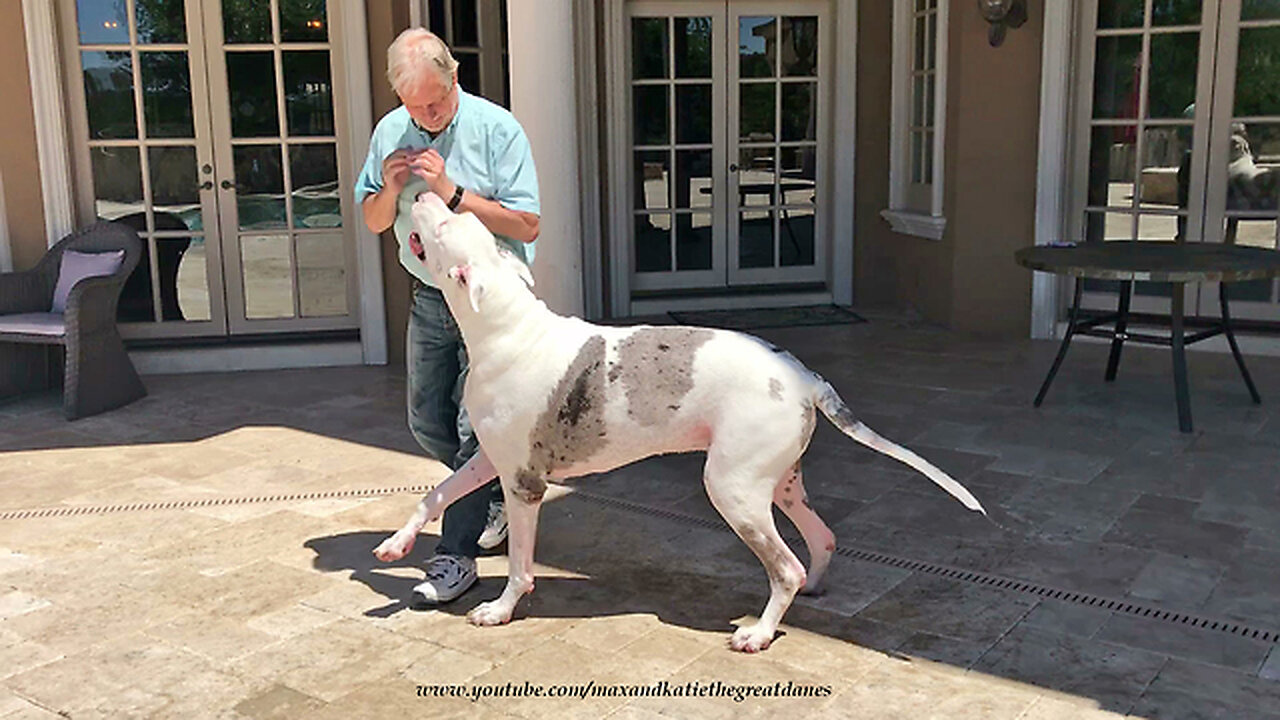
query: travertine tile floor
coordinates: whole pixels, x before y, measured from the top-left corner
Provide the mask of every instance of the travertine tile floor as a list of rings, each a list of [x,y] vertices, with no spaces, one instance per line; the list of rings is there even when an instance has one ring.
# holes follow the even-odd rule
[[[507,628],[472,629],[461,616],[475,602],[498,594],[506,568],[501,554],[481,559],[481,586],[456,607],[414,612],[403,604],[434,541],[428,535],[407,561],[380,567],[368,551],[411,510],[415,497],[399,495],[0,520],[0,717],[348,718],[425,717],[747,717],[780,714],[826,718],[1280,718],[1280,653],[1272,643],[1106,611],[844,557],[834,560],[826,595],[797,601],[774,648],[750,658],[725,649],[731,621],[760,612],[767,590],[761,567],[728,531],[686,520],[713,516],[700,488],[698,456],[660,458],[554,490],[541,515],[538,589]],[[980,495],[1000,527],[967,513],[922,477],[856,446],[823,424],[807,456],[806,481],[813,500],[844,545],[1274,629],[1280,624],[1280,373],[1276,358],[1249,359],[1266,404],[1252,407],[1228,355],[1193,353],[1190,362],[1197,434],[1177,434],[1167,353],[1129,349],[1117,384],[1102,383],[1105,347],[1077,343],[1043,409],[1029,405],[1055,349],[1054,343],[981,341],[883,316],[867,324],[758,331],[830,378],[867,423],[936,461]],[[151,396],[127,408],[74,423],[62,421],[54,394],[0,406],[0,510],[265,496],[434,483],[444,468],[422,457],[403,425],[403,377],[393,368],[348,368],[146,378]],[[823,697],[595,697],[428,698],[418,686],[655,686],[675,689],[693,684],[823,687]],[[602,503],[603,496],[674,512],[665,516]]]

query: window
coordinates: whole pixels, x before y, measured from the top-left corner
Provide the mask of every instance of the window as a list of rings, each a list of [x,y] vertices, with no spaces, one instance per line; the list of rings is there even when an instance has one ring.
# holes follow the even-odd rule
[[[459,65],[458,76],[461,86],[469,92],[486,98],[505,107],[509,107],[509,62],[507,53],[506,0],[422,0],[411,5],[411,24],[428,28],[446,42]]]
[[[946,34],[949,0],[895,0],[890,169],[890,207],[882,213],[897,232],[935,239],[941,238],[945,225],[942,209],[942,179],[945,117],[946,59]]]

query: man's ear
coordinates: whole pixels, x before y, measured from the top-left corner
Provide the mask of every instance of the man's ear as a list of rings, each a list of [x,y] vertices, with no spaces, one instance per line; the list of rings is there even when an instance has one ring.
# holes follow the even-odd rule
[[[466,288],[468,292],[470,304],[474,312],[480,313],[479,305],[485,293],[485,285],[482,279],[475,276],[470,265],[458,265],[450,268],[446,276],[456,281],[460,286]]]
[[[499,252],[500,258],[504,264],[511,266],[530,289],[534,286],[534,280],[532,275],[528,266],[511,251],[508,249],[499,247]]]

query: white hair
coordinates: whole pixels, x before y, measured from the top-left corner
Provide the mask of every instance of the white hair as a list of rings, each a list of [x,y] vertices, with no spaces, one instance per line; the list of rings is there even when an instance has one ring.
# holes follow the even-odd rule
[[[398,92],[411,89],[422,80],[422,72],[426,69],[436,73],[444,85],[450,85],[458,64],[445,43],[437,36],[425,29],[419,27],[406,29],[391,44],[388,49],[387,77],[393,89]]]

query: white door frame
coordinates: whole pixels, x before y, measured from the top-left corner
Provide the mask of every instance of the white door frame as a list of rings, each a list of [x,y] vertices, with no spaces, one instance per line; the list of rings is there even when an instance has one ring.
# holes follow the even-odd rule
[[[54,3],[49,0],[23,0],[23,17],[26,36],[46,233],[50,247],[76,226],[72,187],[71,150],[66,130],[62,65]],[[368,55],[367,18],[363,2],[336,3],[333,12],[342,24],[341,42],[336,42],[334,48],[342,60],[336,65],[346,70],[347,91],[344,106],[337,109],[347,115],[346,127],[349,152],[353,159],[363,158],[367,151],[373,125]],[[355,238],[360,311],[361,357],[365,364],[387,364],[387,337],[380,242],[361,222],[351,222]]]
[[[853,302],[855,227],[854,205],[856,157],[856,97],[857,41],[834,43],[834,61],[829,81],[833,96],[831,123],[830,221],[832,244],[828,269],[829,292],[792,294],[784,296],[743,296],[726,303],[706,298],[687,301],[701,307],[717,304],[748,307],[784,303],[833,302],[847,306]],[[628,35],[624,2],[612,2],[604,4],[602,28],[605,51],[604,63],[606,124],[606,176],[612,179],[627,178],[622,172],[629,164],[625,144],[616,140],[625,137],[628,127],[627,108],[619,103],[626,82]],[[607,221],[601,223],[609,232],[609,267],[610,305],[614,316],[630,316],[638,311],[657,312],[673,302],[632,301],[629,264],[617,261],[627,257],[630,217],[616,209],[629,207],[628,191],[624,183],[610,182],[606,200],[610,213]],[[857,38],[859,0],[830,0],[834,13],[834,38]]]

